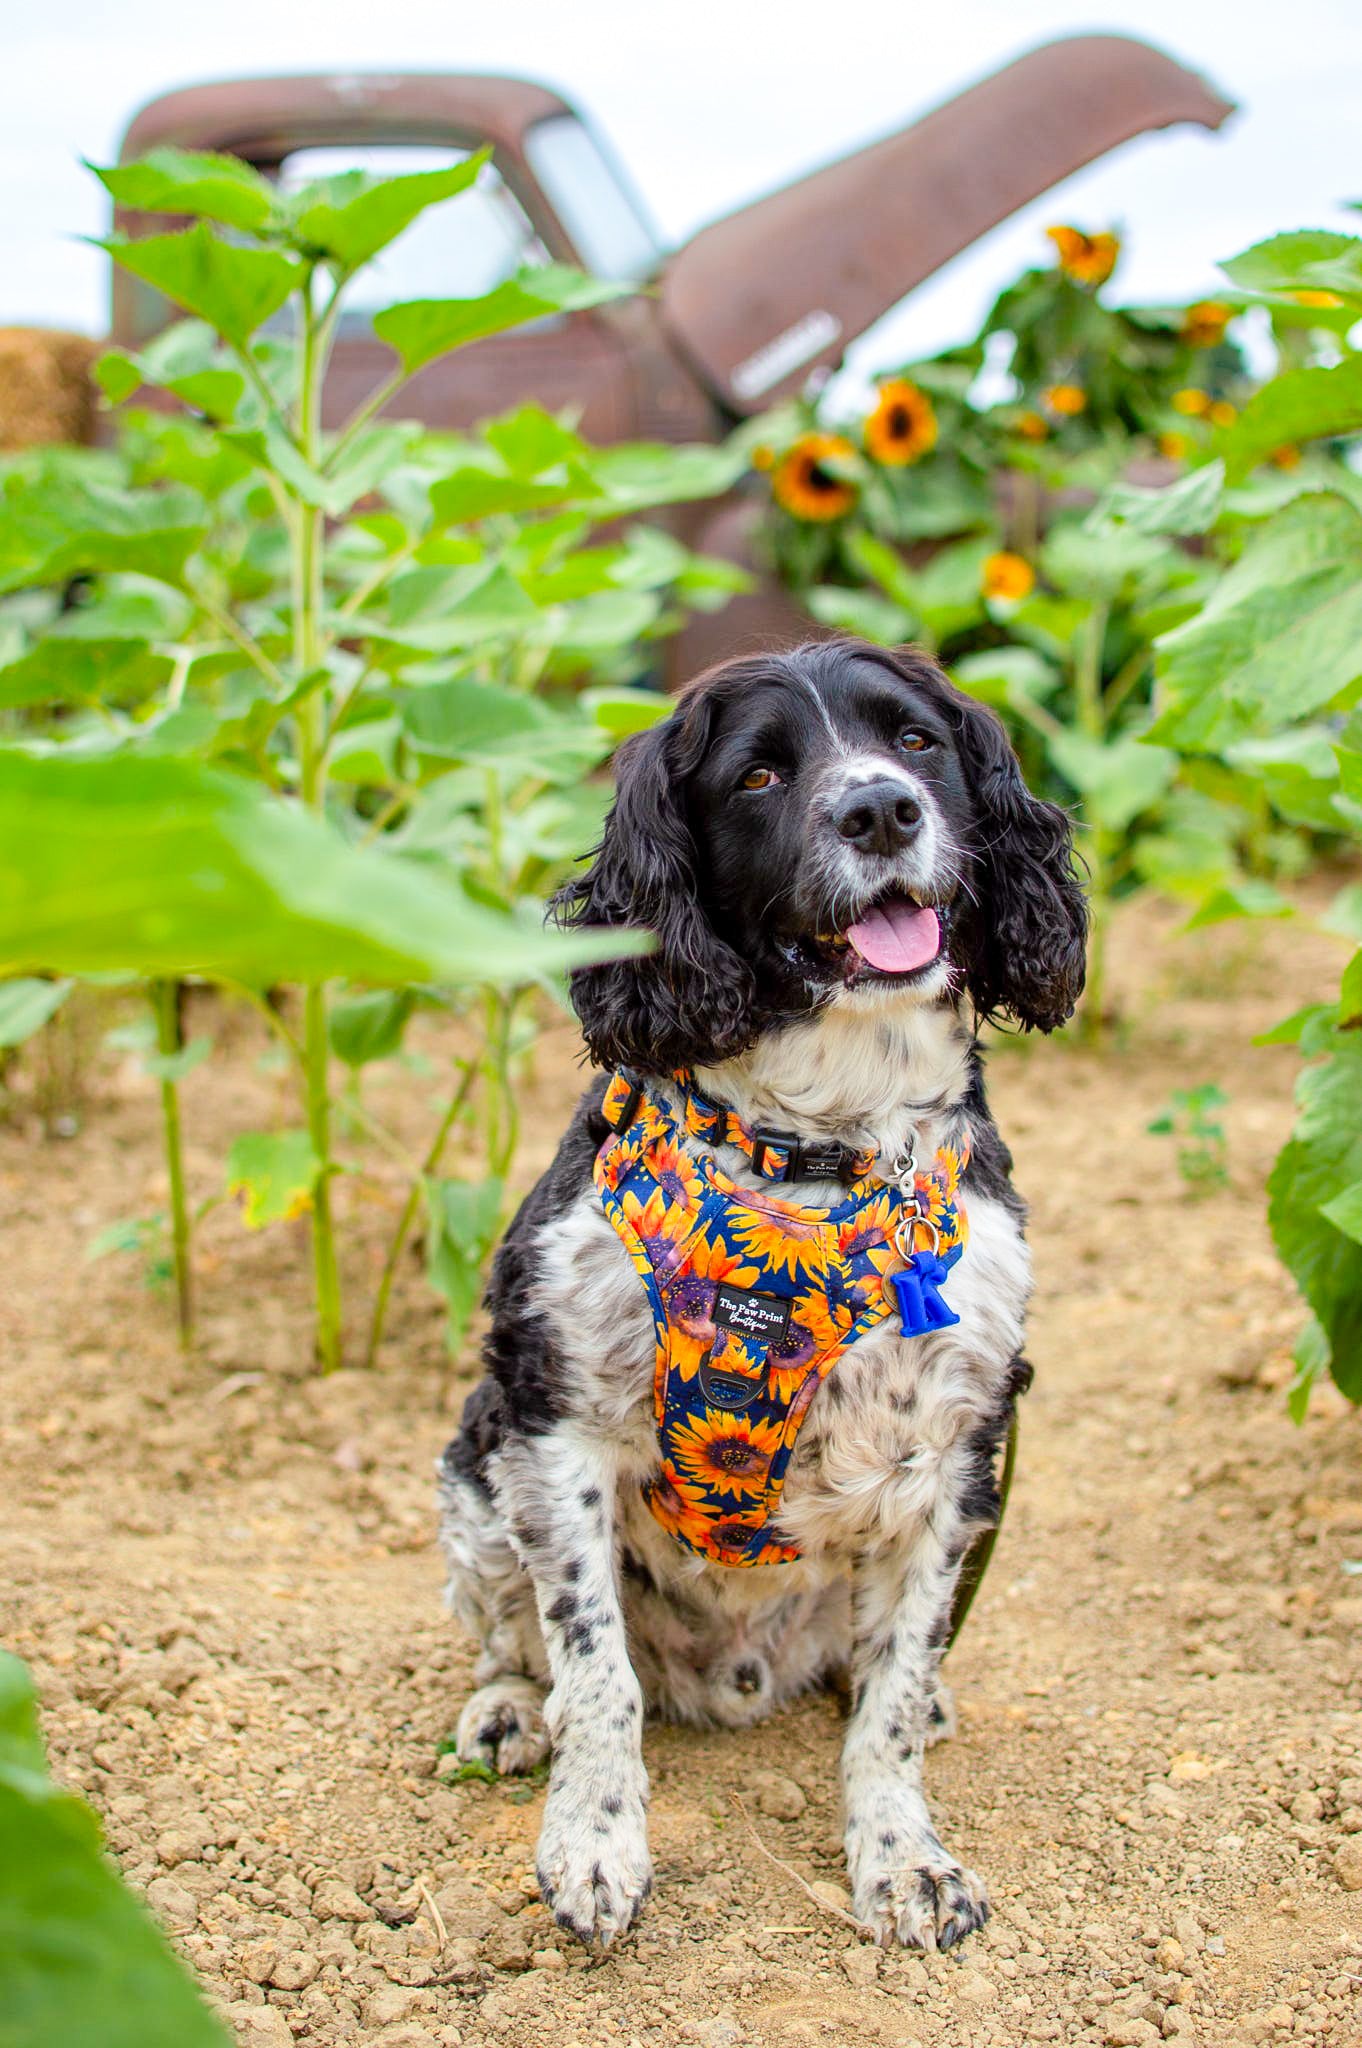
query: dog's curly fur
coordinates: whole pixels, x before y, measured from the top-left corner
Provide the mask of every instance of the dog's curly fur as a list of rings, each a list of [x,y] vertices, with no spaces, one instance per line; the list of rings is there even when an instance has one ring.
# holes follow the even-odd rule
[[[983,1922],[986,1892],[936,1838],[921,1791],[922,1748],[950,1723],[939,1667],[957,1575],[972,1539],[997,1518],[996,1456],[1029,1369],[1019,1355],[1029,1273],[1009,1155],[987,1111],[976,1031],[983,1016],[1050,1031],[1070,1014],[1082,987],[1086,922],[1066,814],[1029,794],[1002,726],[923,655],[840,640],[728,663],[691,683],[666,721],[620,750],[616,801],[591,866],[559,899],[563,921],[650,929],[656,951],[574,974],[572,995],[594,1063],[634,1066],[675,1103],[671,1071],[685,1065],[749,1122],[896,1156],[965,1144],[969,1248],[949,1283],[958,1326],[911,1339],[882,1322],[841,1357],[810,1408],[785,1480],[778,1532],[802,1552],[794,1564],[732,1570],[684,1551],[656,1524],[640,1493],[659,1456],[652,1411],[654,1336],[648,1299],[592,1187],[605,1075],[587,1088],[554,1162],[513,1220],[494,1266],[486,1371],[441,1466],[451,1605],[480,1642],[477,1686],[459,1721],[459,1753],[518,1770],[555,1753],[537,1866],[545,1900],[583,1939],[608,1941],[635,1921],[650,1888],[641,1728],[645,1709],[707,1725],[746,1726],[805,1688],[845,1674],[853,1699],[843,1752],[847,1853],[855,1912],[882,1940],[946,1947]],[[845,938],[871,908],[909,896],[937,913],[939,953],[912,972],[880,971]],[[739,1184],[754,1184],[745,1157],[725,1146],[721,1165]],[[817,1204],[827,1191],[795,1183],[790,1198]]]

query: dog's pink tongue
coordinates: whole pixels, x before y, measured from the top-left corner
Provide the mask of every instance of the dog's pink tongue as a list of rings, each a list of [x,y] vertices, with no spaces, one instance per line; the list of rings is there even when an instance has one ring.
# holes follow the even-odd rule
[[[863,919],[847,927],[846,936],[865,961],[882,972],[906,973],[921,967],[934,959],[940,947],[940,929],[937,915],[931,908],[918,906],[905,899],[891,899],[869,911]]]

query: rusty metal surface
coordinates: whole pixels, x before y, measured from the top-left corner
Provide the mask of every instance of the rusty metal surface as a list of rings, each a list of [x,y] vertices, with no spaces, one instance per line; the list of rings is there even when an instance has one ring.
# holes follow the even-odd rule
[[[736,413],[750,413],[798,390],[816,366],[837,364],[848,344],[917,285],[1010,214],[1088,162],[1143,132],[1184,122],[1216,129],[1234,109],[1199,77],[1149,45],[1119,36],[1081,36],[1045,45],[981,82],[904,130],[867,147],[702,230],[668,265],[663,286],[664,321],[713,392]]]

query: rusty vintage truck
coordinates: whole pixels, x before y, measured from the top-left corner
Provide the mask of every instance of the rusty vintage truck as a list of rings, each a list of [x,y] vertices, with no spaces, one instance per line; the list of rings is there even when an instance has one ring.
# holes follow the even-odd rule
[[[325,415],[342,419],[391,365],[369,322],[373,308],[399,298],[479,295],[534,261],[566,262],[641,286],[637,296],[539,323],[465,349],[425,370],[401,394],[402,411],[442,428],[464,427],[531,398],[552,409],[570,407],[594,439],[710,440],[837,365],[851,342],[979,236],[1083,165],[1142,133],[1186,122],[1216,130],[1233,107],[1202,79],[1147,43],[1115,35],[1078,35],[1037,48],[906,127],[708,225],[677,251],[661,249],[627,180],[587,120],[551,88],[521,79],[457,74],[322,75],[203,84],[160,97],[135,116],[122,145],[124,161],[164,144],[234,153],[287,184],[349,167],[396,171],[446,164],[489,144],[493,153],[476,186],[453,207],[425,215],[357,281],[339,331],[325,392]],[[697,620],[686,636],[685,664],[704,660],[706,634],[740,638],[790,630],[792,607],[781,592],[766,586],[713,621]],[[748,508],[733,499],[685,508],[677,529],[690,545],[742,561]],[[165,302],[121,270],[113,282],[112,342],[136,348],[172,315]],[[149,222],[123,215],[118,224],[136,233]]]

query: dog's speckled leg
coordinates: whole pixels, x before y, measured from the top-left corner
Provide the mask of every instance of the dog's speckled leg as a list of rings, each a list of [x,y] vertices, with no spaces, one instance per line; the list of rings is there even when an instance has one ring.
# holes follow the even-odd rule
[[[846,1849],[854,1911],[881,1943],[933,1949],[951,1947],[987,1920],[988,1902],[983,1882],[946,1853],[932,1825],[921,1784],[922,1761],[937,1684],[936,1677],[962,1545],[948,1550],[928,1525],[916,1539],[862,1560],[856,1569],[853,1599],[853,1709],[844,1744],[842,1766],[846,1811]]]
[[[519,1554],[533,1581],[553,1683],[544,1711],[553,1744],[553,1765],[536,1863],[541,1889],[558,1922],[587,1942],[609,1943],[635,1923],[651,1888],[651,1865],[646,1836],[647,1778],[641,1754],[642,1692],[629,1659],[614,1554],[615,1454],[608,1442],[566,1421],[545,1433],[510,1440],[497,1463],[496,1490]]]

